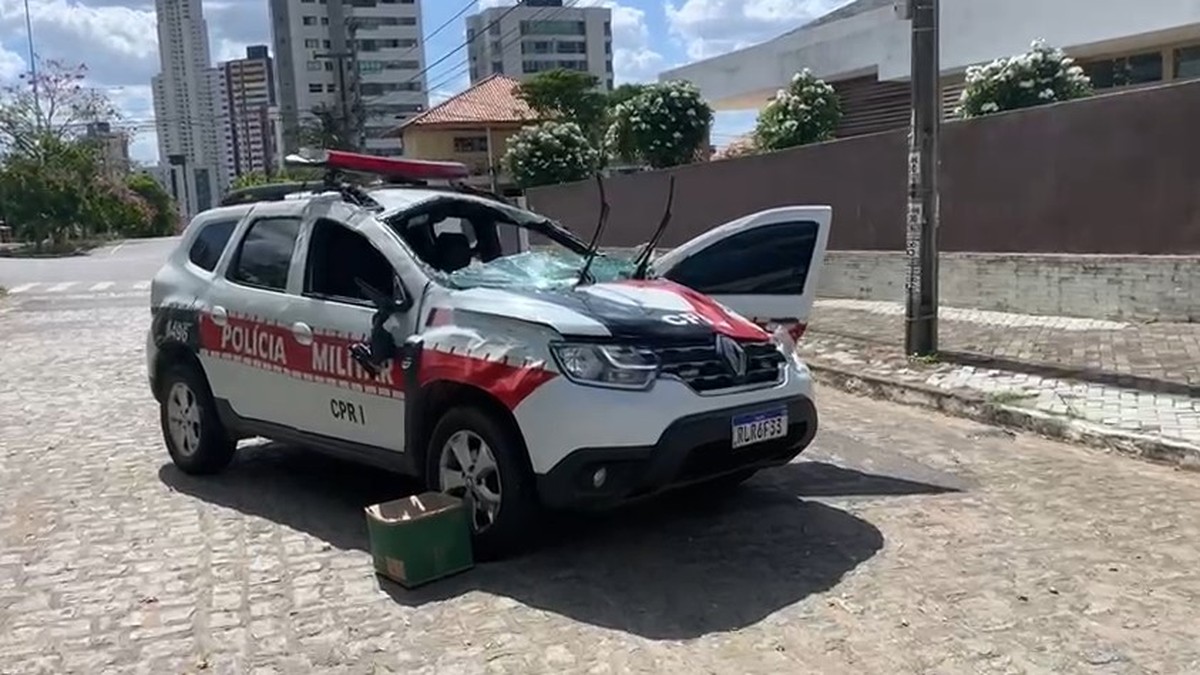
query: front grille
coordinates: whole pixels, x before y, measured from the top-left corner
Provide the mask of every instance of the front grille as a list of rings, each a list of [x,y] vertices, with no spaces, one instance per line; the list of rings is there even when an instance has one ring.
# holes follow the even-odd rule
[[[718,352],[714,341],[703,343],[649,347],[659,359],[662,374],[676,377],[698,392],[712,392],[736,387],[773,384],[780,379],[784,357],[771,341],[738,342],[747,354],[747,370],[744,376],[738,377],[732,368]]]

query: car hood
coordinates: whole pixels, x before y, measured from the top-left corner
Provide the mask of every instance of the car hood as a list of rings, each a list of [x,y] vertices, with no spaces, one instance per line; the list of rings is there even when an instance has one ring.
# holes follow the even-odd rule
[[[500,316],[547,325],[566,337],[610,337],[631,340],[702,341],[719,334],[742,340],[766,340],[771,336],[763,329],[707,296],[666,280],[623,280],[557,289],[512,288],[476,288],[456,291],[451,294],[451,308]]]

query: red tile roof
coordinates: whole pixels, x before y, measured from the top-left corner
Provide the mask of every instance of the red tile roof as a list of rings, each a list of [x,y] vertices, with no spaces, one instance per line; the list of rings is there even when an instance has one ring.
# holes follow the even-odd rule
[[[393,133],[415,126],[472,123],[518,123],[533,120],[537,117],[527,104],[516,95],[517,80],[499,74],[495,74],[420,114],[405,121]]]

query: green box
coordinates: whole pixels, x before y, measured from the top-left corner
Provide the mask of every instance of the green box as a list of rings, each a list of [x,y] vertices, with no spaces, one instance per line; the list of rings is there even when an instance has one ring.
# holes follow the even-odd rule
[[[412,588],[474,567],[468,516],[462,500],[439,492],[426,493],[366,507],[370,545],[376,573],[394,581],[407,588]]]

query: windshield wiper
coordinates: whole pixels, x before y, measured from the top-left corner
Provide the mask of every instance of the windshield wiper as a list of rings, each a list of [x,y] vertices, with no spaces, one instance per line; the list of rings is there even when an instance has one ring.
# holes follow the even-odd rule
[[[610,206],[607,200],[602,176],[598,173],[596,178],[601,205],[599,219],[587,252],[586,259],[575,285],[577,288],[588,277],[591,265],[598,253],[598,246],[602,233],[606,226],[608,219]]]
[[[664,212],[657,228],[643,250],[638,256],[637,263],[631,277],[633,279],[644,279],[654,251],[672,217],[672,209],[675,184],[675,174],[669,176],[668,195]]]

